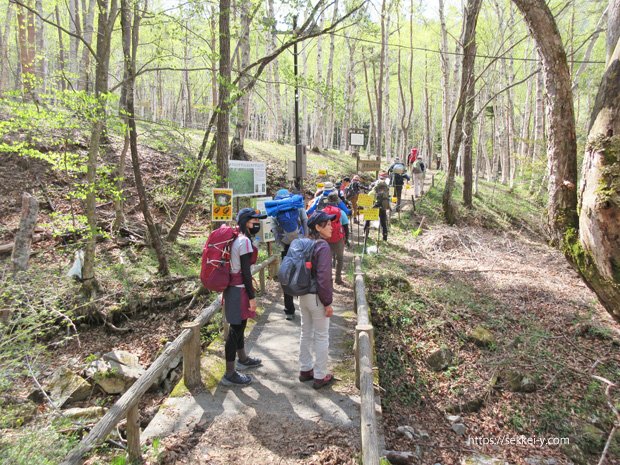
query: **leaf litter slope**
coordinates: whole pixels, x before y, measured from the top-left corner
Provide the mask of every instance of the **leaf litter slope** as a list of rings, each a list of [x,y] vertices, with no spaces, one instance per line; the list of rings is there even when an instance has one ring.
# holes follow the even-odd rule
[[[458,463],[462,458],[478,452],[520,464],[533,457],[552,457],[559,463],[568,463],[569,457],[577,463],[575,445],[587,463],[598,459],[614,419],[606,402],[603,385],[590,376],[598,375],[617,383],[620,379],[620,333],[618,324],[612,321],[560,253],[546,245],[538,232],[542,227],[531,222],[534,215],[502,215],[507,221],[502,226],[479,207],[465,216],[460,227],[448,227],[438,221],[439,206],[433,203],[433,190],[422,210],[427,216],[427,228],[416,238],[410,231],[420,223],[421,216],[404,214],[402,220],[393,224],[389,245],[380,246],[380,255],[367,257],[369,295],[375,327],[384,413],[384,427],[388,449],[418,451],[421,455],[420,463]],[[570,437],[571,446],[477,446],[467,441],[468,437],[498,438],[520,436],[537,437]],[[535,381],[536,391],[528,393],[512,392],[506,382],[510,371],[525,374]],[[439,372],[432,371],[426,363],[427,356],[441,348],[449,348],[455,356],[449,367]],[[477,347],[468,336],[476,326],[484,326],[496,339],[486,347]],[[456,435],[445,416],[450,413],[461,415],[466,428],[465,436]],[[405,424],[427,432],[429,436],[410,439],[397,433],[397,428]],[[610,464],[620,459],[617,447],[611,453]]]

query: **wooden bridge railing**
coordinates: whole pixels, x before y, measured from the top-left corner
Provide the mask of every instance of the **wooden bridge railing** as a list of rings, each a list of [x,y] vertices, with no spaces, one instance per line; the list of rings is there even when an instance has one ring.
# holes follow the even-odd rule
[[[375,408],[373,363],[374,359],[374,329],[370,322],[369,309],[366,298],[366,293],[364,279],[364,274],[361,267],[361,257],[355,256],[355,303],[357,314],[357,319],[355,345],[355,358],[356,386],[360,389],[361,403],[361,426],[362,460],[363,465],[379,465],[379,448],[377,422]]]
[[[138,408],[141,397],[151,386],[162,372],[179,353],[183,351],[183,375],[185,385],[190,389],[201,385],[200,364],[200,330],[213,316],[221,307],[221,299],[219,296],[192,321],[183,325],[183,330],[179,335],[150,366],[147,370],[121,397],[81,441],[65,458],[61,465],[74,465],[82,463],[84,455],[90,451],[109,434],[122,418],[127,418],[127,450],[130,460],[139,460],[141,456],[139,416]],[[265,280],[264,276],[266,268],[278,259],[279,255],[273,255],[252,268],[252,274],[260,273],[260,290],[264,292]]]

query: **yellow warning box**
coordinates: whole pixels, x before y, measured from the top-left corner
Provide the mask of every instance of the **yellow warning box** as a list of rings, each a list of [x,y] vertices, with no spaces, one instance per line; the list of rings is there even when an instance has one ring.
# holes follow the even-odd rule
[[[324,187],[324,183],[317,183],[316,185],[318,190],[319,189],[320,189]]]
[[[391,200],[392,203],[397,203],[397,197],[392,197]]]
[[[225,189],[213,188],[212,209],[212,221],[228,221],[232,220],[232,207],[233,189]]]
[[[360,193],[358,196],[357,202],[358,206],[365,207],[372,207],[374,202],[374,198],[372,195]]]
[[[323,175],[321,176],[327,175],[328,170],[326,169],[318,169],[318,175]]]
[[[377,208],[372,208],[368,209],[364,209],[363,212],[364,220],[369,221],[379,220],[379,209]]]

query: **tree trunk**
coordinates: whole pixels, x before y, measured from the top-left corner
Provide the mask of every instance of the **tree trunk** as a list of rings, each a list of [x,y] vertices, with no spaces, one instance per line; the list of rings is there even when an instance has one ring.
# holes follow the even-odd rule
[[[140,10],[140,2],[135,2],[132,16],[130,0],[121,0],[121,14],[122,42],[125,72],[127,78],[125,82],[126,90],[126,105],[125,109],[129,130],[130,149],[134,176],[136,187],[140,201],[140,206],[146,223],[150,238],[158,259],[158,273],[163,276],[167,276],[169,272],[167,261],[161,237],[150,212],[144,184],[141,173],[137,142],[137,130],[135,121],[134,94],[136,67],[136,58],[139,40],[139,29],[142,12]]]
[[[425,134],[424,138],[425,144],[425,151],[428,168],[431,168],[434,156],[433,151],[433,133],[431,127],[431,121],[432,117],[428,91],[428,61],[425,56],[425,75],[424,98],[424,102]],[[404,148],[408,151],[408,145]]]
[[[248,125],[250,96],[248,92],[238,100],[235,115],[235,131],[231,146],[232,158],[236,160],[249,160],[244,148],[244,142]],[[241,29],[239,37],[240,63],[240,69],[246,68],[250,63],[250,19],[249,2],[242,2],[239,4],[241,20]],[[248,75],[242,75],[239,82],[241,88],[245,87],[249,81]]]
[[[83,290],[85,294],[93,297],[98,289],[98,284],[96,280],[94,267],[96,250],[96,236],[98,232],[96,209],[96,175],[100,145],[104,131],[106,114],[105,109],[105,95],[108,90],[108,81],[111,39],[118,11],[117,0],[97,0],[99,10],[96,53],[97,59],[95,81],[95,96],[98,100],[98,106],[94,113],[93,124],[89,146],[86,179],[87,191],[85,207],[89,231],[85,252],[83,272]]]
[[[84,33],[83,38],[87,44],[91,45],[93,36],[94,26],[95,0],[90,0],[87,7],[86,0],[82,0],[83,24],[83,29]],[[80,68],[80,75],[78,83],[78,89],[81,90],[90,91],[91,87],[90,62],[91,54],[87,47],[83,46]]]
[[[322,38],[320,35],[317,40],[317,47],[316,84],[318,87],[315,94],[316,98],[314,105],[314,109],[312,135],[312,141],[311,145],[312,149],[323,149],[323,128],[324,116],[323,112],[325,97],[323,90],[324,86],[322,71],[323,67]]]
[[[480,6],[482,0],[468,0],[464,22],[463,37],[463,59],[461,80],[458,104],[456,109],[455,132],[455,139],[451,149],[451,153],[449,158],[448,173],[442,199],[443,209],[445,219],[448,224],[454,224],[456,221],[456,208],[452,200],[452,195],[454,187],[457,157],[460,148],[463,135],[463,122],[465,114],[474,111],[467,108],[474,105],[473,97],[468,99],[468,96],[473,96],[474,92],[473,88],[475,84],[474,73],[475,55],[476,51],[475,32]]]
[[[66,88],[65,58],[65,51],[63,39],[63,32],[59,29],[57,30],[58,34],[59,51],[58,60],[58,66],[60,71],[59,84],[60,89],[64,91]],[[55,15],[57,24],[61,25],[60,15],[58,5],[55,5]]]
[[[472,192],[473,188],[473,173],[472,158],[474,133],[473,114],[475,102],[475,84],[473,63],[470,78],[472,82],[467,87],[466,102],[465,106],[464,121],[463,159],[463,202],[465,207],[472,208],[473,204]],[[476,40],[474,35],[472,40]]]
[[[327,95],[324,100],[323,113],[328,122],[323,138],[324,148],[331,149],[333,145],[334,106],[333,104],[334,98],[333,74],[335,43],[335,36],[333,32],[330,35],[330,40],[327,72],[326,83]],[[338,0],[335,0],[333,7],[332,24],[337,20],[338,10]]]
[[[10,33],[10,26],[12,21],[13,11],[13,6],[10,1],[7,6],[6,19],[1,39],[0,50],[0,93],[10,89],[9,80],[9,65],[8,44]]]
[[[375,139],[375,121],[373,109],[372,99],[372,95],[370,91],[370,83],[368,77],[368,67],[367,60],[364,54],[364,50],[362,47],[362,60],[364,67],[364,75],[366,87],[366,91],[368,102],[369,113],[371,121],[371,125],[367,145],[367,152],[370,153],[373,139]]]
[[[581,186],[581,204],[579,220],[579,244],[574,234],[567,238],[565,251],[582,275],[589,287],[595,291],[601,302],[610,314],[620,321],[620,157],[620,69],[620,40],[617,40],[614,52],[608,52],[609,60],[599,88],[590,122],[588,138],[582,170],[583,174]],[[620,23],[620,2],[610,0],[610,18],[615,17],[617,22],[608,30],[615,33]]]
[[[383,149],[383,92],[384,72],[387,50],[387,36],[388,32],[386,26],[388,12],[387,9],[387,0],[382,0],[381,15],[381,44],[379,64],[379,80],[375,83],[376,103],[377,124],[376,129],[376,159],[381,160]]]
[[[577,226],[577,195],[576,188],[577,176],[575,124],[570,74],[560,34],[551,11],[543,0],[513,0],[521,11],[530,30],[535,39],[542,58],[545,75],[545,85],[549,104],[547,109],[549,121],[548,142],[547,149],[549,178],[548,183],[549,196],[548,205],[548,218],[552,242],[559,245],[563,243],[565,234],[570,230],[575,230]]]
[[[271,88],[271,92],[273,96],[275,127],[275,132],[276,140],[283,137],[283,117],[281,100],[280,95],[280,82],[279,63],[277,59],[274,59],[270,66],[273,84],[268,84]],[[273,0],[268,0],[267,4],[268,10],[268,16],[272,22],[270,27],[268,49],[268,53],[271,54],[276,48],[276,18],[275,16]]]
[[[532,170],[529,189],[530,195],[534,192],[536,185],[536,181],[540,179],[540,177],[536,171],[537,167],[537,160],[541,159],[543,155],[544,139],[544,119],[545,117],[543,96],[544,88],[542,64],[541,62],[541,71],[537,74],[536,85],[536,103],[534,121],[534,134],[532,152]]]
[[[340,142],[340,150],[343,151],[348,148],[348,132],[352,125],[352,111],[356,90],[355,67],[357,62],[354,60],[346,60],[347,65],[345,81],[344,110],[342,128]],[[357,43],[355,40],[351,40],[345,32],[345,36],[348,50],[351,57],[355,56],[355,52]]]
[[[38,58],[38,64],[36,72],[37,76],[40,81],[42,91],[45,92],[46,88],[47,73],[48,62],[45,50],[45,31],[44,24],[45,24],[41,18],[46,16],[44,15],[42,0],[36,0],[36,10],[38,14],[36,24],[36,55]]]
[[[442,169],[446,170],[448,166],[449,153],[450,151],[448,144],[449,135],[449,126],[451,117],[449,103],[449,62],[447,36],[447,32],[444,14],[444,0],[439,0],[439,12],[441,31],[440,54],[441,79],[442,95],[442,130],[441,139],[442,153],[441,157]]]
[[[30,10],[27,10],[19,5],[17,11],[19,52],[22,75],[22,84],[25,99],[32,100],[34,91],[35,77],[34,61],[35,57],[35,42],[34,19],[33,15]]]
[[[76,36],[82,36],[79,9],[79,0],[69,0],[69,31],[73,34],[69,38],[69,48],[68,65],[70,74],[69,78],[70,82],[74,82],[74,77],[78,74],[79,70],[77,69],[78,65],[78,58],[79,40]]]
[[[231,81],[230,58],[230,0],[219,0],[219,92],[219,109],[217,121],[217,168],[218,180],[217,185],[220,187],[228,187],[229,134],[229,100],[230,92],[229,88]]]

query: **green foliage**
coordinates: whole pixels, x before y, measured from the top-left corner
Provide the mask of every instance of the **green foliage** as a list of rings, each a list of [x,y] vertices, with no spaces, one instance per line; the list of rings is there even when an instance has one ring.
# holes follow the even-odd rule
[[[0,438],[0,463],[14,465],[55,465],[61,462],[62,460],[75,445],[78,442],[76,437],[60,433],[51,427],[43,428],[38,427],[22,429],[18,432],[13,432]]]

